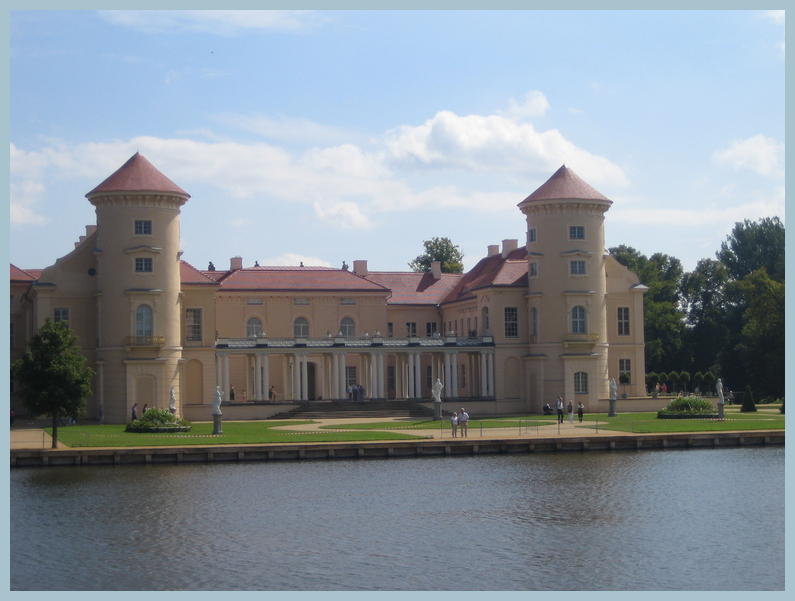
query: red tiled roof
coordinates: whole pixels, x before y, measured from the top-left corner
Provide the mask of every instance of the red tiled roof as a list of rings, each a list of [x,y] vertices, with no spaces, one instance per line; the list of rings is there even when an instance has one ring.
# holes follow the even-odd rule
[[[355,275],[349,271],[328,267],[310,267],[274,266],[272,267],[254,267],[237,270],[221,280],[221,287],[222,291],[235,290],[250,290],[319,291],[337,291],[360,292],[387,293],[384,287]]]
[[[102,192],[123,191],[146,191],[176,193],[189,199],[190,196],[153,166],[145,157],[136,152],[126,163],[86,195],[86,197]]]
[[[463,276],[459,274],[452,274],[442,273],[440,280],[435,280],[431,273],[411,272],[370,272],[366,278],[392,291],[388,304],[427,304],[434,305],[439,304],[454,287]]]
[[[180,262],[180,278],[182,284],[217,284],[216,280],[208,277],[201,271],[197,269],[182,259]]]
[[[33,281],[39,278],[43,270],[35,269],[37,270],[23,270],[19,268],[12,264],[10,264],[10,281]]]
[[[474,297],[473,290],[490,286],[513,286],[526,287],[528,283],[527,276],[527,249],[523,247],[510,252],[506,258],[499,254],[481,259],[475,267],[462,277],[455,288],[446,296],[443,302],[453,302]]]
[[[567,167],[564,165],[541,186],[520,203],[520,205],[531,201],[546,200],[569,199],[598,200],[612,202],[588,184]]]

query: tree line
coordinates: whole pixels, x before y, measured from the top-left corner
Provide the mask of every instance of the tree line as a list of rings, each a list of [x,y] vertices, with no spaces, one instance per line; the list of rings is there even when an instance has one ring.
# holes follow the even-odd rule
[[[609,248],[610,254],[635,273],[649,289],[644,298],[645,319],[646,369],[649,375],[656,374],[660,380],[683,384],[678,387],[683,388],[698,375],[709,385],[714,377],[721,377],[726,390],[743,390],[748,385],[761,398],[784,398],[785,317],[784,313],[785,265],[785,228],[777,216],[753,221],[738,222],[717,251],[714,259],[701,259],[692,272],[684,272],[680,260],[658,252],[648,257],[626,245]],[[671,373],[680,376],[672,380]]]

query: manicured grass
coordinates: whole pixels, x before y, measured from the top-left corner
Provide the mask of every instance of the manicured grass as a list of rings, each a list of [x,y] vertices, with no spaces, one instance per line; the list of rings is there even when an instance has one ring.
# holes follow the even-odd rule
[[[212,435],[213,423],[194,423],[191,431],[186,433],[161,434],[129,433],[124,431],[126,425],[93,425],[62,427],[58,429],[59,441],[71,447],[124,447],[202,445],[215,444],[224,445],[268,443],[283,444],[314,442],[337,442],[379,440],[410,440],[424,438],[405,433],[377,431],[369,432],[292,431],[274,430],[275,426],[297,425],[316,423],[311,421],[280,421],[276,422],[224,422],[223,427],[224,435]],[[51,428],[45,428],[46,433],[52,435]]]
[[[785,429],[784,415],[772,413],[768,414],[750,413],[732,413],[726,412],[727,418],[723,420],[697,419],[684,419],[680,420],[664,419],[658,419],[655,413],[635,413],[621,414],[615,417],[609,417],[605,414],[589,415],[589,419],[598,421],[599,429],[624,432],[647,433],[713,432],[718,431]]]

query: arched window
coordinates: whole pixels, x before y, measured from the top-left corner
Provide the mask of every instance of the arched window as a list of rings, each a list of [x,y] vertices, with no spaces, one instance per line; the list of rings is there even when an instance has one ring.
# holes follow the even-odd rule
[[[248,320],[247,325],[247,337],[251,338],[259,336],[262,332],[262,324],[260,318],[253,317]]]
[[[578,394],[588,393],[588,376],[587,372],[576,372],[574,375],[574,392]]]
[[[341,320],[340,329],[342,335],[346,337],[350,337],[355,336],[355,323],[351,318],[347,317]]]
[[[294,322],[294,335],[296,338],[301,337],[309,337],[309,324],[307,319],[303,317],[298,317]]]
[[[587,332],[586,321],[586,312],[584,307],[580,306],[577,306],[572,309],[572,333],[577,334],[583,334]]]
[[[538,333],[538,309],[534,307],[531,310],[531,334],[536,337]]]
[[[152,310],[150,306],[145,304],[137,306],[136,313],[136,337],[141,337],[152,336],[153,328],[153,323]]]

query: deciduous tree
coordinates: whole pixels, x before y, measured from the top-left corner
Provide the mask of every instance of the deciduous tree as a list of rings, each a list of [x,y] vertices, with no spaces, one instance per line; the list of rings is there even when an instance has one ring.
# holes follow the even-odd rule
[[[423,241],[425,252],[417,257],[407,265],[415,272],[431,272],[431,262],[438,261],[441,263],[441,271],[444,273],[463,273],[463,255],[460,251],[458,246],[454,245],[450,239],[445,237],[435,237],[430,240]]]

